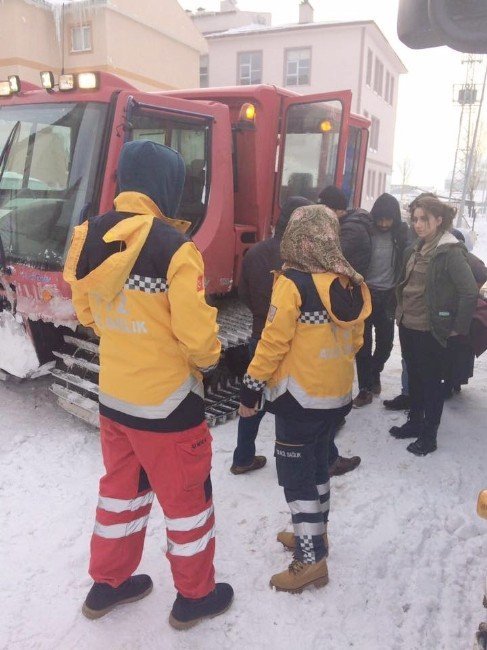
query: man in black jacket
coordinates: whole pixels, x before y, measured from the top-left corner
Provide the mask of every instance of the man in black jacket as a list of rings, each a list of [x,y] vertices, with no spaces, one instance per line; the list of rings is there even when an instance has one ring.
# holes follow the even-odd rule
[[[395,290],[402,268],[403,255],[408,239],[408,228],[406,223],[402,222],[399,203],[392,195],[384,193],[375,201],[370,214],[373,222],[372,237],[372,250],[368,269],[365,274],[365,279],[371,292],[372,300],[372,312],[365,324],[363,346],[356,356],[359,392],[353,403],[356,408],[362,407],[371,403],[374,395],[379,395],[381,391],[380,375],[392,351],[394,335],[394,315],[396,304]],[[373,330],[375,335],[375,348],[372,342]]]
[[[364,277],[369,266],[372,248],[372,222],[367,211],[359,208],[347,210],[347,198],[343,191],[331,185],[324,188],[319,196],[318,203],[322,204],[334,211],[340,222],[340,243],[344,256],[354,269]]]

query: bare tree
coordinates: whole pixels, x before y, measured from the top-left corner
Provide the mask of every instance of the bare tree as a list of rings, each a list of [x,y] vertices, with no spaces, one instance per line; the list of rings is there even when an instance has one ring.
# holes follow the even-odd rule
[[[401,182],[401,206],[403,202],[403,196],[405,191],[405,187],[408,183],[411,173],[413,167],[411,159],[407,155],[398,166]]]

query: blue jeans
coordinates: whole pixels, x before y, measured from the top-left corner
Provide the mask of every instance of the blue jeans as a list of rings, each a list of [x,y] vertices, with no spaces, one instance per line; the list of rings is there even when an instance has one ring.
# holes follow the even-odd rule
[[[233,458],[233,464],[240,467],[248,466],[252,463],[255,456],[255,442],[258,432],[260,423],[266,411],[262,409],[253,416],[245,418],[240,417],[238,424],[238,432],[237,445],[234,451]],[[252,359],[259,340],[251,337],[248,345],[249,357]]]

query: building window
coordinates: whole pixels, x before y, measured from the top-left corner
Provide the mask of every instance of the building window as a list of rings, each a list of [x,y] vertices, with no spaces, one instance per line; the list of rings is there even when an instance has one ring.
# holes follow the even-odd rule
[[[389,102],[390,84],[391,75],[390,75],[389,71],[386,71],[385,80],[385,88],[384,97],[387,102]]]
[[[390,78],[389,95],[386,99],[391,106],[392,106],[394,102],[394,92],[395,80],[393,76],[391,74]]]
[[[284,82],[286,86],[293,86],[310,85],[311,55],[311,48],[304,48],[302,49],[294,49],[286,50],[285,59],[285,78]]]
[[[200,66],[199,70],[200,86],[202,88],[207,88],[209,85],[209,55],[201,55],[200,58]]]
[[[374,81],[374,90],[378,95],[382,95],[383,89],[383,81],[384,65],[376,56],[375,60]]]
[[[369,149],[373,151],[378,151],[379,145],[380,120],[375,116],[371,115],[370,120],[371,118],[371,123],[369,145]]]
[[[243,52],[238,54],[238,61],[237,84],[242,85],[260,84],[262,81],[262,52],[256,51],[258,52]]]
[[[91,25],[80,25],[71,28],[71,52],[83,52],[92,50],[92,44]]]
[[[375,197],[375,193],[376,175],[376,171],[372,171],[371,176],[371,192],[370,197],[373,198]]]
[[[373,62],[373,55],[372,51],[369,47],[367,51],[366,75],[366,85],[370,87],[372,86],[372,82]]]

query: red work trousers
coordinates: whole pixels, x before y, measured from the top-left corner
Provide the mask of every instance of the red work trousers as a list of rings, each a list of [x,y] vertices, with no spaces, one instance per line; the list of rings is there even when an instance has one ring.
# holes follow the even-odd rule
[[[181,432],[157,433],[132,429],[100,415],[102,450],[106,473],[100,481],[99,498],[94,531],[91,542],[91,556],[89,572],[95,582],[104,582],[116,587],[133,574],[140,562],[152,501],[155,494],[164,512],[167,532],[167,557],[170,562],[175,588],[186,598],[198,598],[206,596],[215,587],[213,562],[215,543],[215,524],[211,491],[211,436],[206,423]]]

